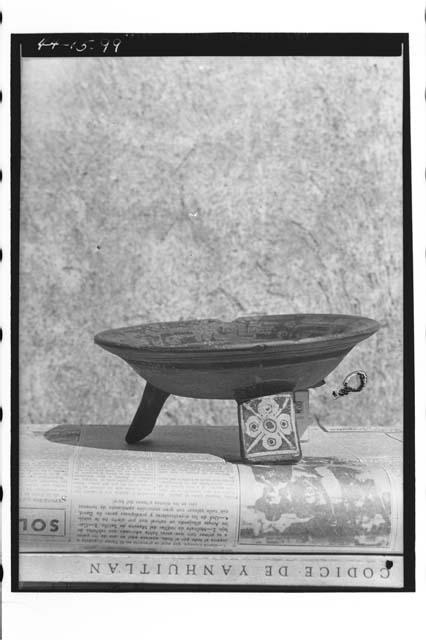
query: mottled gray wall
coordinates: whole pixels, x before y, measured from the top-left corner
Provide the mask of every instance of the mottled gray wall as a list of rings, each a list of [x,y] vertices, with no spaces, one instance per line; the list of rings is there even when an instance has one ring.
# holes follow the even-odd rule
[[[21,279],[21,417],[28,422],[126,423],[132,418],[143,384],[126,364],[93,344],[93,334],[107,328],[150,321],[205,317],[230,317],[251,313],[335,312],[369,315],[385,325],[379,334],[355,349],[329,379],[330,384],[312,393],[312,411],[326,423],[397,425],[402,419],[402,207],[401,166],[402,70],[400,58],[193,58],[23,59],[22,120]],[[162,415],[162,422],[236,423],[234,402],[169,398]],[[371,380],[365,392],[335,401],[330,394],[346,373],[356,367],[366,368]]]

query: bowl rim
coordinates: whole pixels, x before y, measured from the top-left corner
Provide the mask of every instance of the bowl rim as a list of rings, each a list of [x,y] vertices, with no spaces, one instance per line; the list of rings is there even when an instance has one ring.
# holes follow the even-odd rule
[[[214,318],[206,318],[177,321],[145,323],[104,330],[95,335],[94,342],[101,347],[118,355],[125,351],[127,356],[132,352],[162,359],[177,356],[202,357],[208,355],[239,355],[258,353],[284,352],[295,355],[302,352],[322,352],[335,349],[344,351],[351,348],[361,341],[376,333],[382,326],[379,322],[365,316],[345,314],[332,314],[305,313],[301,314],[258,314],[239,316],[230,322]],[[158,327],[170,327],[187,325],[216,323],[225,326],[249,321],[279,319],[296,322],[309,317],[326,322],[334,320],[346,321],[349,325],[344,331],[325,335],[296,339],[282,339],[254,338],[250,341],[242,342],[237,339],[227,342],[203,342],[186,345],[151,345],[141,342],[137,344],[137,339],[133,333],[142,329],[154,330]]]

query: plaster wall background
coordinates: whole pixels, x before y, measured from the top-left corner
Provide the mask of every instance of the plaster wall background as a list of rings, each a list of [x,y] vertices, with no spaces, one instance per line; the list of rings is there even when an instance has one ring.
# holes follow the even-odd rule
[[[126,364],[93,344],[93,334],[108,328],[153,321],[205,317],[232,317],[253,313],[335,312],[367,315],[384,324],[380,332],[356,348],[328,379],[327,385],[312,392],[311,409],[321,422],[333,424],[392,425],[402,424],[402,65],[401,58],[197,58],[23,59],[22,88],[20,420],[27,422],[127,423],[132,419],[144,384]],[[169,398],[160,416],[163,423],[236,423],[234,402],[183,399]],[[370,382],[364,392],[335,400],[330,395],[348,372],[357,367],[367,370]]]

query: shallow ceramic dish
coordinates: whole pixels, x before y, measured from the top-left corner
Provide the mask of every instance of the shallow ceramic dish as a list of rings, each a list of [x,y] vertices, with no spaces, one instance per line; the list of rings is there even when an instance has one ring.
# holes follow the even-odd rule
[[[142,377],[147,381],[142,399],[126,436],[126,441],[132,445],[151,433],[164,403],[170,394],[198,398],[233,399],[237,400],[242,460],[252,463],[295,463],[301,458],[299,431],[306,422],[308,411],[308,389],[323,384],[324,379],[356,344],[374,334],[380,327],[376,321],[364,317],[329,314],[299,314],[295,315],[261,315],[238,318],[231,322],[210,319],[148,324],[109,330],[95,335],[95,343],[123,359]]]
[[[195,320],[141,325],[103,331],[95,336],[96,344],[125,360],[136,372],[153,386],[164,393],[196,398],[241,399],[281,392],[302,390],[321,385],[325,378],[354,346],[376,332],[380,326],[375,320],[359,316],[328,314],[297,314],[293,315],[267,315],[242,317],[230,322],[215,320]]]

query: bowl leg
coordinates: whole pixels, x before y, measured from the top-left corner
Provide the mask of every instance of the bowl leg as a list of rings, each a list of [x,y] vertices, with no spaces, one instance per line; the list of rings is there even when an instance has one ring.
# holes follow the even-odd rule
[[[127,433],[125,439],[128,444],[133,444],[143,439],[152,432],[159,414],[165,402],[170,394],[159,389],[147,382],[144,391],[140,404]]]
[[[252,464],[262,464],[277,463],[282,464],[298,462],[302,456],[296,420],[294,393],[281,393],[238,402],[238,408],[241,456],[243,460]]]

